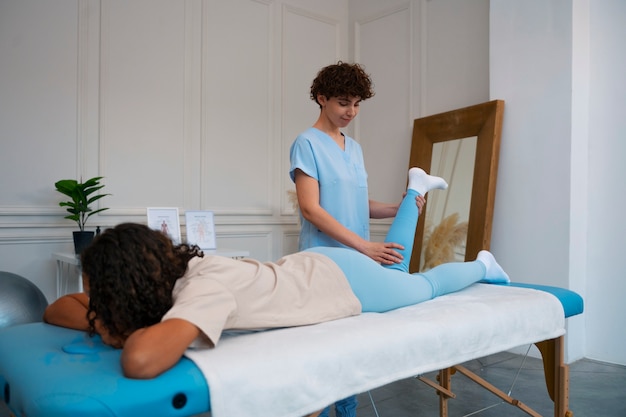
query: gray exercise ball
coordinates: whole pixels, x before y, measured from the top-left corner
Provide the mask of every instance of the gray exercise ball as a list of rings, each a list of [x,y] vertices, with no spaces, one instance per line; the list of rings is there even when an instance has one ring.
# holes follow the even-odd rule
[[[37,286],[25,278],[9,272],[0,271],[0,328],[8,327],[19,324],[42,321],[43,314],[48,304],[44,295]]]

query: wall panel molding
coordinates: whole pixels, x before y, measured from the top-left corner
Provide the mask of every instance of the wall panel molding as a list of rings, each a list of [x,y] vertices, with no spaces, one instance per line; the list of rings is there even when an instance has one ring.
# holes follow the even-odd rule
[[[187,29],[189,9],[193,9],[194,3],[147,0],[138,0],[130,3],[110,1],[101,3],[101,22],[100,87],[99,174],[106,177],[107,191],[115,194],[106,200],[109,206],[184,206],[192,162],[184,159],[194,153],[189,148],[191,131],[186,123],[192,97],[187,86],[186,72],[194,56],[188,45],[192,37]]]
[[[202,29],[203,3],[199,0],[185,0],[184,23],[184,98],[183,124],[184,168],[183,200],[184,206],[190,208],[201,207],[201,194],[203,181],[201,173],[202,163],[202,70]]]
[[[245,0],[234,2],[204,2],[202,22],[202,127],[201,208],[234,215],[251,214],[271,215],[273,211],[274,168],[276,161],[272,150],[275,136],[273,103],[275,99],[273,69],[274,54],[273,39],[273,3],[260,1]],[[224,187],[225,178],[230,187]]]

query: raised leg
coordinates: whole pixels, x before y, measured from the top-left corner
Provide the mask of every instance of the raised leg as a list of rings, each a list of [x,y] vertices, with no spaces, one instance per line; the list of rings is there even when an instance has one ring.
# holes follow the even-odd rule
[[[419,168],[415,167],[409,170],[408,177],[409,177],[408,184],[407,193],[400,205],[397,213],[386,237],[385,242],[394,242],[403,246],[405,250],[399,250],[403,257],[403,261],[398,264],[385,265],[387,268],[400,270],[404,272],[409,272],[409,265],[414,243],[415,231],[417,225],[419,214],[415,199],[419,195],[425,196],[430,190],[437,189],[445,189],[448,185],[444,179],[439,177],[429,175]]]

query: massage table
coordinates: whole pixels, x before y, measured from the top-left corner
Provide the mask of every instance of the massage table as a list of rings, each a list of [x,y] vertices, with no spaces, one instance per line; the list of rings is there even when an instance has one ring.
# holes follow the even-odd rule
[[[565,333],[565,318],[583,312],[582,298],[574,292],[554,287],[529,286],[522,284],[497,285],[475,284],[466,289],[419,304],[383,313],[369,313],[315,325],[251,332],[227,332],[215,349],[190,349],[176,366],[154,379],[136,380],[125,378],[120,369],[120,351],[103,345],[99,337],[89,338],[85,333],[40,323],[26,324],[0,329],[0,396],[13,415],[21,417],[92,416],[183,416],[242,417],[251,416],[294,417],[308,415],[339,399],[376,388],[398,380],[439,370],[439,383],[420,378],[440,394],[440,416],[447,417],[447,400],[454,397],[449,378],[455,372],[464,373],[511,404],[532,415],[538,415],[523,403],[507,396],[458,364],[527,344],[536,344],[543,356],[548,391],[554,402],[555,417],[571,416],[568,407],[568,368],[563,359],[563,337]]]

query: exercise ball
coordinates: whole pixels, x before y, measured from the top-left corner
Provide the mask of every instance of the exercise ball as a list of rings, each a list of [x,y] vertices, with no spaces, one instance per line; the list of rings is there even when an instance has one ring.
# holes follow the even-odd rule
[[[0,271],[0,328],[8,327],[19,324],[42,321],[43,314],[48,304],[44,295],[37,286],[25,278],[9,272]]]

